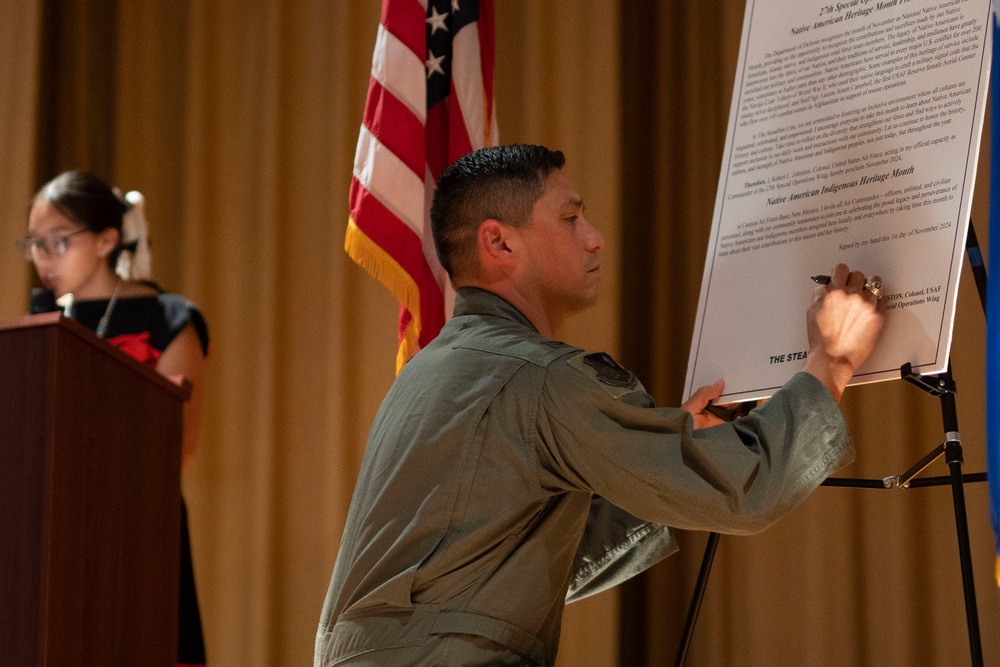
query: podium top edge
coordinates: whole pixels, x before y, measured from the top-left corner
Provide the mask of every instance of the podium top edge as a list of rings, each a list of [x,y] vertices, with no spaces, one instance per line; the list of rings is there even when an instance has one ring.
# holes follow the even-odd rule
[[[37,327],[57,324],[62,320],[70,321],[63,316],[59,310],[51,312],[31,315],[24,315],[16,318],[0,320],[0,331],[7,330]],[[77,326],[82,326],[77,323]]]
[[[59,311],[46,313],[25,315],[16,318],[0,320],[0,332],[51,327],[63,329],[99,349],[119,362],[130,366],[156,384],[186,401],[191,395],[191,383],[186,379],[179,385],[100,338],[92,331],[76,321],[66,317]]]

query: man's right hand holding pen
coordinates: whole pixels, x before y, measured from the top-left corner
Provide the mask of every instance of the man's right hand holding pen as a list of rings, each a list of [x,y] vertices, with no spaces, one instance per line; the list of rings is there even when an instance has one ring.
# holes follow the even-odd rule
[[[807,328],[809,352],[802,370],[811,373],[827,386],[834,398],[839,402],[845,388],[857,369],[870,355],[883,328],[885,307],[881,300],[881,277],[875,274],[868,279],[859,271],[852,271],[843,263],[835,265],[830,276],[812,276],[813,281],[819,283],[814,292],[813,300],[807,312]]]

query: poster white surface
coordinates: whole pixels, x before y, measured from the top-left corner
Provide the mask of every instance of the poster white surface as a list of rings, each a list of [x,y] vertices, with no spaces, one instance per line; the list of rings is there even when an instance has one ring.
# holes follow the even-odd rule
[[[720,403],[768,397],[800,369],[808,349],[804,317],[815,286],[809,276],[828,273],[838,261],[869,274],[881,274],[888,309],[884,334],[870,359],[856,372],[852,384],[896,378],[904,362],[929,375],[947,368],[958,287],[988,87],[990,0],[851,0],[831,3],[808,0],[748,0],[726,142],[684,394],[723,377],[727,385]]]

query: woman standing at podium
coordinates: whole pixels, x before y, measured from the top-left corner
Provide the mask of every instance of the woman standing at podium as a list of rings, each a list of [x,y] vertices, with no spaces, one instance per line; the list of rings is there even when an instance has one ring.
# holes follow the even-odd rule
[[[202,383],[209,340],[206,322],[193,303],[178,294],[165,293],[149,280],[150,261],[142,197],[136,192],[123,196],[89,173],[68,170],[47,183],[33,199],[29,213],[28,234],[17,242],[18,250],[33,263],[44,288],[32,290],[31,313],[50,312],[59,309],[128,354],[174,380],[182,376],[192,384],[191,395],[184,408],[182,466],[190,461],[196,450],[202,401]],[[182,518],[178,656],[178,665],[204,665],[206,660],[192,566],[186,511],[182,500]]]

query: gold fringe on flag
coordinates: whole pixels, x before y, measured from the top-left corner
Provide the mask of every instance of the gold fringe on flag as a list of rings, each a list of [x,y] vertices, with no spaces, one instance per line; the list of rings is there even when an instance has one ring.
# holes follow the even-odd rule
[[[400,372],[408,359],[418,351],[421,324],[420,311],[420,292],[416,283],[397,261],[362,231],[356,224],[353,218],[349,217],[344,247],[351,259],[387,288],[410,314],[411,318],[400,339],[396,362],[396,374]]]

